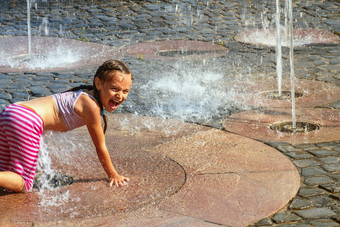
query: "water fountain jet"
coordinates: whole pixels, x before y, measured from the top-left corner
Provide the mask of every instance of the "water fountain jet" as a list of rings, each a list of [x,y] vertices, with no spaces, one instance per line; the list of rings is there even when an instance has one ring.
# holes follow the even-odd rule
[[[284,83],[282,87],[283,89],[281,98],[280,99],[277,93],[277,82],[274,76],[266,78],[258,78],[248,79],[248,81],[236,81],[233,86],[236,93],[243,94],[235,97],[235,102],[255,108],[291,108],[291,95],[290,86],[288,83]],[[323,106],[329,104],[338,100],[340,96],[340,91],[336,85],[328,83],[303,79],[295,79],[295,85],[296,105],[300,108],[319,106]]]
[[[271,108],[269,109],[263,109],[247,111],[236,113],[231,116],[225,118],[223,122],[224,128],[228,131],[251,138],[263,141],[268,141],[285,142],[293,144],[302,144],[335,141],[340,140],[340,111],[335,109],[315,108],[300,108],[296,110],[296,114],[299,121],[296,122],[298,131],[292,127],[291,115],[290,110],[277,108]]]
[[[340,37],[332,32],[323,29],[305,28],[294,28],[293,31],[294,47],[301,48],[307,45],[326,44],[336,44],[340,42]],[[271,28],[264,29],[256,28],[254,29],[248,29],[235,35],[235,40],[242,43],[271,47],[276,47],[276,30]],[[280,44],[284,47],[289,47],[289,43],[288,40],[282,40]],[[281,29],[281,37],[286,33],[285,29]]]
[[[324,30],[303,29],[299,28],[293,28],[293,6],[291,0],[285,1],[286,10],[285,15],[285,22],[286,26],[282,29],[280,23],[280,9],[279,0],[276,0],[276,30],[267,28],[250,30],[239,33],[234,37],[237,41],[247,43],[259,45],[263,45],[276,46],[277,71],[278,83],[278,95],[270,95],[265,98],[274,98],[277,100],[284,100],[280,97],[282,92],[281,89],[282,80],[281,76],[281,46],[285,46],[289,47],[290,78],[290,95],[289,95],[291,102],[291,122],[276,123],[269,126],[270,129],[285,132],[306,132],[310,129],[316,130],[320,128],[316,124],[305,122],[298,122],[299,128],[297,128],[296,111],[296,96],[295,88],[296,82],[294,66],[294,48],[308,44],[321,43],[338,43],[340,38],[336,35]],[[234,122],[233,116],[226,121]],[[281,43],[281,36],[284,35],[284,39]],[[253,129],[260,127],[255,123],[256,126]],[[289,40],[287,37],[287,30],[289,35]],[[228,122],[226,124],[228,129],[229,127]],[[337,94],[334,98],[338,99]],[[300,97],[304,96],[303,92]],[[254,103],[257,101],[255,97]],[[240,121],[246,120],[244,118]],[[273,42],[274,39],[277,42]]]
[[[290,122],[285,122],[275,123],[271,125],[270,124],[270,129],[277,131],[283,132],[294,133],[303,133],[319,130],[321,126],[319,124],[315,124],[306,122],[295,122],[295,126],[292,121],[288,121]]]
[[[278,96],[281,96],[282,94],[282,52],[281,37],[281,33],[280,14],[280,1],[278,0],[276,0],[276,34],[277,38],[276,51],[276,67],[278,86]]]
[[[294,52],[294,47],[293,28],[293,11],[292,0],[288,0],[289,3],[288,6],[289,15],[288,13],[289,31],[289,54],[290,70],[290,74],[291,94],[291,100],[292,106],[291,105],[292,124],[292,129],[295,130],[296,128],[296,109],[295,90],[295,81]]]
[[[96,67],[106,60],[114,58],[117,59],[120,57],[117,47],[102,44],[70,39],[53,37],[33,37],[32,41],[32,52],[31,56],[27,56],[27,41],[28,37],[22,36],[15,36],[13,37],[0,37],[0,54],[2,57],[0,60],[0,72],[35,72],[58,71],[62,71],[83,68],[94,68]],[[12,47],[16,45],[16,49]]]
[[[31,0],[27,0],[27,19],[28,41],[28,58],[30,58],[32,53],[31,42],[31,25],[30,12],[31,4]]]
[[[281,91],[281,94],[279,91],[275,90],[271,91],[264,91],[260,93],[265,97],[269,99],[288,100],[292,99],[291,98],[291,92],[289,91]],[[295,95],[293,95],[297,98],[301,97],[304,95],[301,93],[295,92]]]

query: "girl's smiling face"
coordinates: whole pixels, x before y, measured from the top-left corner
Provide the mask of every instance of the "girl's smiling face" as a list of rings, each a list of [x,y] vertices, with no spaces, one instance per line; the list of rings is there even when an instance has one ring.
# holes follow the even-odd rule
[[[132,84],[132,76],[129,74],[124,74],[118,71],[108,71],[105,76],[105,80],[100,80],[97,76],[95,79],[95,84],[100,95],[100,99],[105,110],[111,113],[116,110],[118,106],[126,100]]]

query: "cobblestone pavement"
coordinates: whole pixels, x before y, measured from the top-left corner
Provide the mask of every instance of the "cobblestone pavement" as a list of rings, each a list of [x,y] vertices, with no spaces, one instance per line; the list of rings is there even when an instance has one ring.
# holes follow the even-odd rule
[[[275,72],[275,48],[261,47],[238,43],[232,37],[245,28],[262,27],[264,22],[273,24],[275,6],[274,1],[222,0],[196,0],[166,1],[152,0],[142,1],[136,0],[126,1],[68,0],[50,1],[36,1],[31,11],[32,34],[37,35],[62,37],[100,43],[120,47],[137,42],[145,41],[186,39],[212,42],[229,47],[229,53],[211,63],[217,70],[226,70],[225,75],[271,73]],[[340,226],[340,208],[339,204],[340,188],[340,141],[324,143],[296,145],[282,143],[269,143],[292,160],[301,173],[301,188],[295,198],[283,209],[272,216],[258,222],[253,226]],[[85,68],[73,71],[29,73],[0,73],[0,105],[4,106],[20,100],[52,94],[83,83],[91,83],[94,70]],[[340,86],[340,44],[307,45],[306,47],[295,49],[295,73],[297,78],[308,79],[331,83]],[[294,26],[307,27],[330,30],[339,35],[340,31],[340,1],[314,0],[310,1],[298,0],[294,2]],[[27,35],[26,8],[26,1],[14,0],[0,2],[0,36],[10,36]],[[122,60],[127,62],[136,78],[135,85],[137,87],[148,81],[152,76],[149,72],[176,67],[171,62],[151,61],[126,57]],[[131,100],[122,111],[134,111],[128,108],[140,103],[138,91],[132,91]],[[283,49],[283,71],[288,71],[288,49]],[[340,109],[340,100],[323,107]]]
[[[276,143],[270,144],[278,149],[284,154],[289,157],[299,170],[301,178],[301,187],[296,197],[283,209],[271,217],[259,221],[255,226],[267,225],[290,226],[339,226],[339,216],[340,212],[339,199],[340,186],[339,181],[340,171],[339,159],[340,141],[333,142],[314,144],[293,145],[282,143]]]

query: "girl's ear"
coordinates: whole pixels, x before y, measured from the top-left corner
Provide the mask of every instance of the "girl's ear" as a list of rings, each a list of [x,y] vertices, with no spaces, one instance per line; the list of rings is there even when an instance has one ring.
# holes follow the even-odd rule
[[[102,86],[102,81],[97,77],[94,78],[94,83],[97,90],[100,91]]]

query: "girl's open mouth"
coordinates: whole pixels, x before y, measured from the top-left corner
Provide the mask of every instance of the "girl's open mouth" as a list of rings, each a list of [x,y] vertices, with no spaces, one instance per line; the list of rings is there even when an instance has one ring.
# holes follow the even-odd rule
[[[118,106],[120,104],[112,100],[109,101],[109,106],[111,110],[115,110]]]

